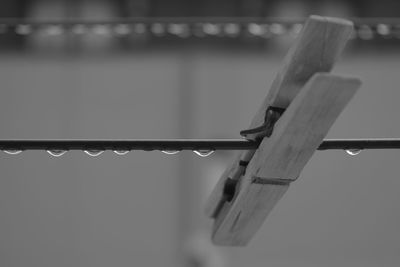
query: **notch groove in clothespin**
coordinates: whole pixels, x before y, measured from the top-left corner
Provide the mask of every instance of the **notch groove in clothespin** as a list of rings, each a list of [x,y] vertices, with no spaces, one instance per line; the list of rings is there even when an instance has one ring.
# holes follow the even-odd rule
[[[315,16],[311,16],[306,22],[303,30],[285,58],[283,66],[276,76],[267,97],[254,118],[250,126],[250,130],[242,132],[250,139],[261,140],[260,147],[256,150],[243,151],[225,171],[214,189],[206,206],[206,214],[215,219],[213,234],[214,243],[224,245],[245,245],[252,237],[260,226],[271,209],[286,191],[291,181],[295,180],[306,163],[317,148],[315,144],[321,141],[337,117],[360,85],[359,79],[347,78],[317,73],[330,71],[350,36],[353,27],[351,22],[347,20]],[[280,114],[268,113],[274,109],[280,109]],[[246,162],[248,166],[243,166],[242,162]]]

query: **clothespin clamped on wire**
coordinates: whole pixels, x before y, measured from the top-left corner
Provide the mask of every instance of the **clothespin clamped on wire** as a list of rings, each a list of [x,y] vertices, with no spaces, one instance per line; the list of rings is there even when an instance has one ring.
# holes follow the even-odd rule
[[[206,205],[206,214],[215,220],[212,235],[213,242],[218,245],[239,246],[246,245],[259,229],[269,213],[287,190],[291,182],[295,181],[304,167],[325,137],[332,125],[361,85],[361,81],[357,78],[340,76],[329,73],[353,31],[353,23],[344,19],[315,16],[310,16],[305,23],[301,32],[285,58],[281,69],[276,76],[266,98],[254,118],[249,129],[240,133],[248,139],[261,141],[258,149],[242,152],[225,171],[215,187]]]

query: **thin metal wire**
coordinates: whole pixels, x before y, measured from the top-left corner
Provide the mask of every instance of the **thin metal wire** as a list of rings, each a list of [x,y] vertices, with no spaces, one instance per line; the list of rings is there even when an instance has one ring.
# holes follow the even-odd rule
[[[137,139],[133,140],[0,140],[0,150],[97,150],[115,150],[119,151],[136,150],[152,151],[153,150],[167,151],[196,150],[249,150],[258,148],[260,142],[251,141],[243,139]],[[378,149],[400,149],[400,138],[388,138],[384,139],[325,139],[318,148],[318,150],[355,150]]]
[[[243,139],[137,139],[133,140],[0,140],[0,150],[142,150],[146,151],[159,150],[165,151],[196,150],[239,150],[256,149],[260,145],[256,142],[250,141]]]
[[[53,19],[11,18],[0,18],[0,34],[13,33],[18,35],[27,36],[34,34],[38,34],[46,36],[56,36],[66,34],[80,35],[89,34],[95,34],[101,36],[107,36],[122,37],[132,35],[147,35],[158,38],[168,37],[181,38],[186,38],[190,37],[199,38],[207,37],[230,38],[255,38],[268,39],[279,36],[289,35],[294,36],[299,33],[306,18],[266,17],[127,17],[129,18],[97,19],[65,18]],[[360,18],[354,17],[349,19],[353,21],[355,26],[355,30],[351,38],[366,41],[372,40],[376,38],[387,40],[400,40],[400,18],[392,17],[370,17]]]
[[[345,150],[355,150],[378,149],[400,149],[400,138],[376,138],[372,139],[327,139],[322,142],[318,149],[319,150],[331,150],[336,149],[336,150],[340,149]]]
[[[11,17],[9,18],[0,18],[0,24],[9,25],[18,25],[22,24],[37,25],[62,25],[83,24],[87,25],[100,24],[121,24],[142,23],[146,24],[159,23],[183,23],[187,24],[206,23],[220,23],[224,24],[229,23],[247,24],[252,23],[277,23],[286,25],[290,25],[304,22],[306,18],[271,17],[130,17],[124,18],[102,19],[101,20],[95,19],[66,18],[54,19],[42,19],[20,18]],[[378,24],[384,24],[400,26],[400,18],[396,17],[350,17],[349,20],[353,21],[355,25],[363,25],[374,26]]]

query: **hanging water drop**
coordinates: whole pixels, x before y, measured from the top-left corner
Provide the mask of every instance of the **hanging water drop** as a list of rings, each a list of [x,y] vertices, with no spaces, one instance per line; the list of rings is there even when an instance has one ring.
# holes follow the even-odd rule
[[[131,151],[127,150],[114,150],[114,153],[118,155],[125,155],[129,153]]]
[[[203,24],[203,31],[205,34],[212,35],[218,35],[220,33],[220,29],[219,25],[211,23],[205,23],[207,24]]]
[[[224,31],[227,36],[233,36],[231,37],[237,36],[240,32],[240,26],[237,24],[233,23],[229,23],[225,25],[224,26]]]
[[[162,150],[161,152],[168,155],[172,155],[176,154],[180,152],[179,150]]]
[[[353,156],[357,155],[361,153],[361,149],[348,149],[347,148],[346,153]]]
[[[100,24],[98,25],[94,25],[92,29],[93,33],[97,35],[108,35],[112,32],[111,31],[109,27],[109,25],[104,25]]]
[[[51,36],[55,36],[60,35],[64,33],[64,28],[60,25],[50,25],[46,30],[46,34],[50,35]]]
[[[16,155],[21,153],[23,151],[21,150],[3,150],[3,152],[11,155]]]
[[[285,34],[286,30],[285,26],[282,24],[278,23],[274,23],[270,25],[270,29],[269,27],[271,33],[275,35],[281,35]]]
[[[98,156],[104,152],[104,150],[84,150],[85,153],[89,155],[94,157],[97,156]]]
[[[71,30],[73,34],[80,35],[85,34],[88,30],[86,26],[82,24],[77,24],[73,26]]]
[[[68,151],[65,150],[47,150],[47,154],[48,153],[53,156],[55,157],[59,157],[63,155]]]
[[[377,33],[383,36],[387,36],[390,35],[391,29],[389,25],[385,24],[378,24],[376,27],[376,29]]]
[[[189,33],[188,26],[184,24],[179,24],[173,23],[168,25],[168,31],[170,34],[178,36],[184,38],[189,36]]]
[[[33,30],[31,25],[25,24],[21,24],[16,26],[15,31],[17,34],[24,35],[28,35],[32,33],[32,29]]]
[[[250,23],[248,26],[248,30],[252,35],[256,36],[260,36],[264,34],[264,30],[262,26],[259,24],[254,23]]]
[[[129,25],[125,24],[119,24],[114,27],[114,32],[118,35],[127,35],[131,33],[131,30]]]
[[[202,157],[206,157],[212,154],[213,152],[214,154],[214,150],[193,150],[194,153]]]

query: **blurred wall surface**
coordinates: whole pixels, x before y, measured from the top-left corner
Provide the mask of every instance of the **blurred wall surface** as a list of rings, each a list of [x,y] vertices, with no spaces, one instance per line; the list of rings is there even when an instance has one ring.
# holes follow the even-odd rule
[[[246,248],[218,248],[201,241],[190,242],[186,250],[182,249],[182,239],[199,236],[207,241],[211,223],[203,216],[202,202],[232,155],[219,152],[203,160],[186,151],[179,156],[168,156],[160,153],[135,151],[123,157],[107,152],[94,159],[81,152],[70,152],[60,158],[54,158],[43,152],[28,151],[16,156],[1,154],[0,205],[0,261],[2,266],[176,266],[183,253],[190,255],[188,261],[198,266],[252,266],[398,266],[400,211],[398,207],[400,192],[400,180],[396,178],[398,151],[365,151],[354,158],[340,151],[317,152],[304,171],[272,213],[253,241]],[[237,137],[239,131],[245,128],[264,96],[281,60],[280,56],[192,51],[189,55],[178,52],[145,53],[111,57],[43,58],[32,55],[2,55],[0,62],[2,87],[0,102],[1,138],[110,138]],[[396,86],[397,71],[400,67],[399,57],[393,54],[346,54],[334,72],[354,75],[363,79],[363,87],[330,131],[330,138],[379,137],[395,137],[400,135],[400,128],[397,122],[399,91]],[[185,105],[192,117],[190,136],[181,136],[182,105],[185,100],[180,97],[183,84],[191,93],[191,106]],[[183,157],[191,175],[179,178]],[[189,211],[182,211],[182,201],[194,202]],[[189,192],[182,195],[182,179],[186,180]],[[191,68],[190,81],[182,66]],[[182,219],[192,226],[182,226]],[[183,227],[188,234],[182,238]],[[216,260],[208,263],[209,256]]]
[[[158,152],[133,151],[123,157],[109,151],[93,158],[80,151],[69,152],[58,159],[42,151],[27,151],[17,155],[0,154],[0,266],[15,267],[51,267],[165,266],[204,267],[275,266],[282,267],[337,266],[346,267],[399,266],[400,181],[397,177],[399,150],[365,151],[354,157],[340,151],[317,152],[302,173],[273,211],[252,242],[245,248],[222,248],[210,244],[211,223],[203,213],[204,202],[220,175],[235,154],[219,151],[206,158],[201,158],[188,151],[169,156]],[[114,38],[106,24],[89,29],[78,27],[72,35],[56,24],[33,33],[29,25],[15,26],[13,33],[0,26],[0,47],[9,49],[0,52],[0,77],[2,84],[0,103],[1,139],[48,139],[71,138],[81,139],[192,138],[237,138],[240,130],[245,129],[264,98],[292,38],[264,40],[255,38],[221,38],[175,39],[147,32],[136,35]],[[375,1],[310,1],[247,1],[189,2],[187,9],[177,0],[170,3],[159,1],[40,1],[6,1],[9,7],[2,9],[1,16],[26,16],[37,19],[74,17],[93,19],[127,16],[235,15],[242,16],[307,16],[310,12],[340,16],[373,15],[374,7],[381,4],[376,14],[397,16],[395,2],[389,7]],[[335,69],[335,73],[358,76],[363,80],[363,86],[329,132],[329,138],[400,137],[398,74],[400,59],[398,51],[399,32],[394,32],[392,37],[376,41],[369,28],[367,37],[353,42]]]

